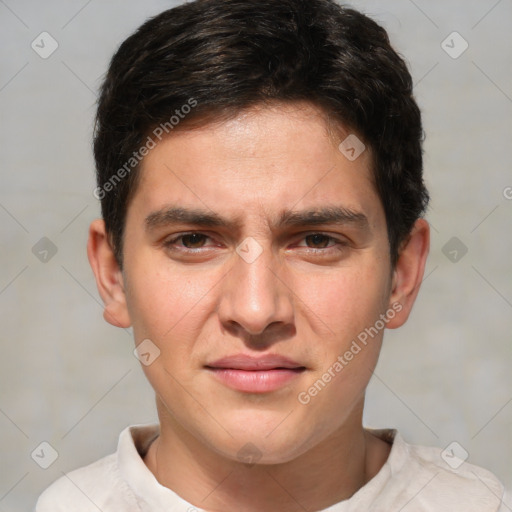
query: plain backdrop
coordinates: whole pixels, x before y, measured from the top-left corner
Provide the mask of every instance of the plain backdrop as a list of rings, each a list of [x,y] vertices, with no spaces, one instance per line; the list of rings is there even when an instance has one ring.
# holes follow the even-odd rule
[[[115,47],[147,18],[177,4],[171,1],[0,0],[0,43],[2,48],[0,73],[1,161],[0,216],[1,238],[0,295],[1,326],[0,465],[0,512],[31,510],[39,493],[60,475],[115,451],[119,432],[129,424],[157,421],[152,393],[133,354],[132,334],[103,322],[102,308],[85,252],[88,224],[99,215],[99,204],[92,194],[95,185],[91,140],[97,90]],[[422,290],[407,326],[386,333],[382,356],[368,391],[365,422],[370,427],[397,427],[408,442],[445,447],[455,440],[468,454],[468,461],[489,468],[510,488],[512,481],[512,258],[512,130],[512,0],[435,1],[390,0],[351,2],[386,27],[394,44],[410,65],[426,129],[425,176],[433,199],[427,217],[432,227],[432,246]],[[40,468],[40,452],[57,459],[46,469]],[[40,56],[57,44],[57,49],[45,59]]]

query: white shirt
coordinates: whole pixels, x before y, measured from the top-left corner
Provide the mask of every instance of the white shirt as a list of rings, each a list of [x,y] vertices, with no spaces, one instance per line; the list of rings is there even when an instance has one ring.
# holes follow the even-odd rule
[[[504,487],[491,472],[465,462],[455,470],[442,459],[440,449],[408,445],[395,430],[372,430],[374,434],[393,444],[388,459],[376,476],[350,498],[329,507],[322,512],[502,512],[510,512],[512,508],[508,495],[503,499]],[[136,425],[125,429],[120,435],[117,452],[65,475],[50,486],[40,497],[36,506],[36,512],[159,512],[196,512],[200,511],[171,490],[161,485],[144,463],[143,458],[149,446],[159,433],[159,425]],[[450,459],[451,466],[457,465]]]

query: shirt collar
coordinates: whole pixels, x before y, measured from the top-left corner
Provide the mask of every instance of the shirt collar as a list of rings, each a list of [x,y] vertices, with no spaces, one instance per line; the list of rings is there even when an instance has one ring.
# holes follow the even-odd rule
[[[119,439],[117,454],[117,461],[120,474],[135,496],[142,511],[147,512],[163,509],[169,512],[201,512],[194,507],[173,491],[159,483],[153,474],[147,467],[143,459],[151,443],[159,434],[159,424],[147,424],[130,426],[121,432]],[[371,433],[392,445],[388,459],[378,473],[365,486],[360,489],[348,500],[332,505],[322,512],[356,512],[363,505],[370,504],[386,486],[393,475],[397,473],[404,464],[408,455],[408,446],[397,431],[393,429],[366,429]]]
[[[117,454],[117,462],[121,476],[137,499],[141,511],[148,512],[158,510],[166,510],[166,512],[186,512],[199,511],[173,491],[161,485],[145,464],[143,458],[151,443],[159,434],[159,424],[151,424],[147,425],[135,425],[127,428],[120,433]]]

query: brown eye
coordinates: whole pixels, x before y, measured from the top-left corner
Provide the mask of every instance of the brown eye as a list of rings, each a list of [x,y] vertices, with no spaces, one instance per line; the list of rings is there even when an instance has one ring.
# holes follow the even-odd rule
[[[180,237],[183,245],[187,248],[191,249],[195,249],[203,247],[208,237],[205,235],[198,233],[193,233],[191,234],[183,235]]]
[[[305,237],[306,244],[310,247],[315,248],[327,248],[332,240],[332,237],[322,234],[313,234]]]

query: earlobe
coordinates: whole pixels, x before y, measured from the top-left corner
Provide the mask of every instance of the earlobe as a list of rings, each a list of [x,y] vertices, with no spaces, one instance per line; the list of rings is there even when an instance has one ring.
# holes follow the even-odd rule
[[[125,328],[129,327],[131,324],[127,307],[125,291],[122,272],[117,262],[105,229],[105,224],[103,220],[97,219],[91,223],[89,230],[89,236],[87,248],[88,259],[95,276],[98,290],[105,306],[103,315],[106,321],[115,326]]]
[[[423,219],[418,219],[414,225],[408,238],[401,248],[396,266],[393,274],[391,295],[389,301],[389,308],[395,305],[395,309],[398,310],[397,304],[401,305],[400,311],[386,325],[387,328],[395,328],[399,327],[405,323],[411,311],[421,285],[423,278],[426,261],[430,245],[430,230],[428,222]]]

